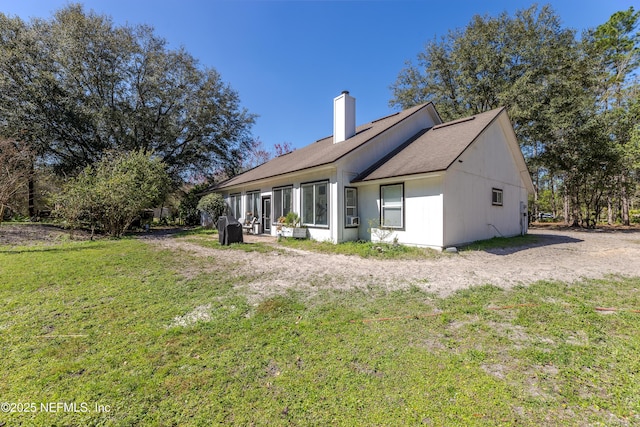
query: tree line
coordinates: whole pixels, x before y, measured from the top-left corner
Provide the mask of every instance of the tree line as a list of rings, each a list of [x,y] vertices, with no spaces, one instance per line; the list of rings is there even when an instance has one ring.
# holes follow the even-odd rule
[[[34,216],[34,183],[39,176],[44,186],[48,180],[43,175],[62,181],[95,172],[87,169],[105,159],[117,159],[117,153],[132,153],[133,157],[146,156],[150,163],[161,162],[175,189],[181,182],[216,174],[231,175],[241,168],[241,154],[252,148],[251,129],[256,116],[241,107],[238,93],[225,83],[215,69],[203,66],[183,48],[173,49],[147,25],[116,25],[109,17],[86,11],[78,4],[72,4],[56,12],[51,19],[34,19],[27,21],[0,13],[0,136],[4,142],[0,147],[0,156],[7,157],[18,149],[22,154],[19,167],[14,169],[13,179],[25,174],[29,183],[29,215]],[[0,185],[9,193],[9,181],[4,179]],[[0,205],[8,203],[5,196]]]
[[[35,190],[50,193],[49,204],[55,204],[72,224],[81,218],[118,236],[132,219],[130,210],[122,220],[104,216],[129,199],[137,210],[165,202],[167,193],[185,182],[216,180],[231,176],[291,150],[290,144],[276,145],[271,153],[250,131],[256,117],[241,106],[237,92],[212,68],[203,66],[183,48],[173,49],[147,25],[117,25],[107,16],[85,11],[81,5],[72,4],[56,12],[50,19],[32,19],[28,22],[0,13],[0,217],[20,186],[27,187],[29,216],[35,215]],[[616,13],[600,26],[580,33],[562,26],[559,15],[549,6],[534,6],[511,15],[475,16],[467,26],[428,42],[415,62],[408,62],[393,85],[391,105],[405,108],[432,100],[446,121],[506,105],[534,181],[533,212],[550,211],[562,215],[569,224],[592,227],[599,218],[629,224],[638,195],[640,158],[640,86],[637,75],[640,64],[640,13],[631,8]],[[197,206],[204,182],[184,197],[181,214],[197,222]],[[112,190],[118,181],[132,192],[130,197],[121,197]],[[131,176],[142,181],[133,186]],[[150,194],[133,193],[144,188]],[[83,192],[88,188],[100,197]]]
[[[450,31],[447,35],[429,41],[415,62],[408,62],[391,87],[393,95],[390,105],[405,108],[433,100],[445,121],[505,106],[511,119],[534,182],[535,192],[531,205],[533,214],[547,209],[564,217],[568,224],[593,227],[598,219],[630,224],[630,210],[637,197],[640,163],[640,88],[637,71],[640,64],[640,13],[631,8],[615,13],[604,23],[579,35],[575,30],[563,27],[560,18],[550,5],[517,11],[513,17],[505,13],[495,17],[475,15],[465,28]]]

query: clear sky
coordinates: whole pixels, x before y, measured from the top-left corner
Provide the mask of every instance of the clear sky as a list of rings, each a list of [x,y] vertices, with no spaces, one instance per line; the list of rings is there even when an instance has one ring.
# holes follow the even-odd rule
[[[406,1],[394,0],[364,1],[180,0],[83,0],[86,9],[111,16],[117,24],[149,24],[174,47],[183,46],[204,65],[215,68],[240,96],[243,106],[259,116],[252,134],[260,138],[268,150],[276,143],[290,142],[294,147],[301,147],[332,133],[333,98],[346,89],[356,98],[356,122],[362,124],[394,112],[388,105],[391,95],[390,87],[407,60],[413,60],[428,40],[445,35],[448,30],[465,27],[474,15],[496,15],[504,11],[511,13],[529,7],[534,1],[512,0],[483,0]],[[640,7],[639,0],[565,0],[550,2],[565,26],[580,31],[604,23],[616,11]],[[49,18],[54,11],[68,4],[68,0],[0,0],[0,12],[27,20],[33,17]]]

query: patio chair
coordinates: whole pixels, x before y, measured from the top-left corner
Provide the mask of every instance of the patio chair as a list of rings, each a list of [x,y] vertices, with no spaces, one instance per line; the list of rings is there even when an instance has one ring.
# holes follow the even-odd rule
[[[248,219],[241,222],[243,230],[248,234],[251,234],[253,230],[253,226],[257,223],[258,219],[256,216],[252,216],[252,217],[249,221]]]

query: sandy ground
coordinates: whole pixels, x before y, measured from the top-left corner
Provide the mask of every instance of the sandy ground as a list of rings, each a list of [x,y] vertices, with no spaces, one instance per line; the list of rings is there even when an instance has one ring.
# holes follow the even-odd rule
[[[245,242],[260,241],[274,246],[274,250],[268,253],[209,249],[187,241],[188,237],[175,237],[172,230],[163,230],[140,235],[141,239],[160,248],[188,253],[206,259],[205,267],[198,267],[185,263],[183,274],[191,278],[203,273],[212,274],[219,270],[234,271],[247,294],[260,299],[269,295],[282,293],[289,289],[312,290],[333,289],[398,289],[415,286],[443,296],[460,289],[478,285],[491,284],[505,288],[520,284],[529,284],[539,280],[554,280],[568,282],[589,278],[600,278],[611,275],[640,277],[640,230],[588,230],[532,228],[529,233],[538,237],[536,243],[516,248],[443,254],[428,260],[399,261],[361,258],[354,256],[320,254],[278,246],[273,237],[245,236]],[[56,227],[43,225],[19,225],[3,224],[0,228],[0,245],[55,243],[69,239],[69,233]],[[75,232],[74,239],[83,240],[89,237],[87,232]]]
[[[640,277],[640,230],[592,231],[533,229],[529,233],[538,237],[537,242],[531,245],[506,249],[443,254],[432,260],[404,261],[365,259],[354,256],[320,254],[274,246],[274,252],[265,254],[238,250],[219,250],[204,248],[186,240],[165,235],[150,235],[143,237],[146,241],[163,248],[191,253],[198,256],[207,257],[212,263],[204,271],[214,274],[218,268],[233,266],[239,276],[245,276],[245,287],[248,294],[259,298],[293,289],[370,289],[380,287],[389,290],[416,286],[443,296],[460,289],[478,285],[491,284],[505,288],[520,284],[528,284],[541,280],[552,280],[571,282],[587,278],[600,278],[611,275]],[[276,242],[268,237],[252,237],[264,242]],[[185,271],[185,275],[192,276],[203,272]]]

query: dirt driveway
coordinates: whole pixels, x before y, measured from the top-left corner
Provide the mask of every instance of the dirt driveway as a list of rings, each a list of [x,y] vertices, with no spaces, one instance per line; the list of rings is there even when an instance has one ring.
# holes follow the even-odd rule
[[[506,288],[519,284],[529,284],[539,280],[553,280],[571,282],[585,278],[601,278],[608,275],[633,276],[640,277],[640,230],[594,231],[531,229],[530,234],[537,236],[537,242],[526,247],[445,254],[432,260],[392,261],[341,255],[329,255],[289,249],[264,254],[239,250],[219,250],[204,248],[181,238],[150,236],[144,239],[158,246],[173,250],[181,250],[212,259],[207,271],[215,274],[216,269],[233,267],[239,276],[246,276],[246,282],[240,287],[245,287],[248,294],[259,298],[289,289],[362,288],[383,287],[387,289],[398,289],[414,285],[443,296],[459,289],[477,285],[490,284]]]

